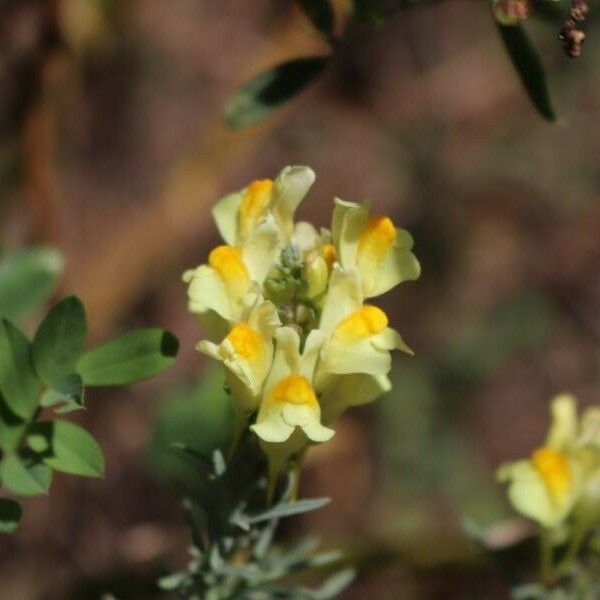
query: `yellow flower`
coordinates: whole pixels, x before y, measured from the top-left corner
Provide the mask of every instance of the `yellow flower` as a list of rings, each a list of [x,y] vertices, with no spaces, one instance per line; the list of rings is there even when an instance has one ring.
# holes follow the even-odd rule
[[[244,412],[251,412],[257,409],[262,392],[262,388],[272,364],[273,356],[273,335],[280,322],[276,309],[273,304],[267,301],[260,301],[249,312],[247,319],[235,324],[219,345],[207,340],[200,341],[197,346],[198,350],[222,362],[232,376],[228,378],[234,403],[241,406]]]
[[[596,408],[586,414],[579,423],[576,411],[575,400],[571,395],[563,394],[554,398],[551,405],[552,421],[544,446],[535,450],[529,458],[504,465],[498,471],[498,478],[502,481],[509,483],[508,496],[515,509],[546,527],[557,527],[570,515],[585,495],[589,485],[593,482],[593,476],[600,468],[599,452],[592,447],[599,442],[598,435],[600,424]]]
[[[319,442],[327,441],[334,435],[334,431],[321,425],[321,410],[312,383],[315,365],[323,339],[318,330],[312,330],[305,343],[304,353],[300,354],[300,339],[297,332],[289,327],[281,327],[276,332],[277,346],[271,371],[267,380],[263,397],[255,424],[250,427],[265,442],[286,442],[297,428],[303,432],[308,440]]]
[[[364,298],[371,298],[382,294],[404,281],[417,279],[420,274],[420,265],[412,252],[413,240],[407,231],[395,227],[389,217],[378,215],[370,215],[366,206],[344,201],[336,198],[332,224],[332,238],[342,267],[347,270],[358,269]]]
[[[322,390],[332,384],[331,376],[355,373],[377,376],[387,375],[391,368],[391,350],[399,349],[411,354],[412,352],[402,339],[399,333],[388,326],[388,317],[379,307],[364,304],[359,278],[355,272],[346,272],[338,266],[334,266],[320,321],[319,328],[327,338],[321,352],[321,360],[317,370],[316,380],[318,389]]]
[[[288,166],[283,169],[275,180],[259,180],[251,182],[247,187],[220,200],[213,209],[213,215],[220,233],[228,245],[241,246],[257,225],[270,214],[275,220],[279,229],[280,241],[287,242],[291,238],[294,228],[293,219],[296,208],[307,193],[315,180],[315,174],[309,167],[299,166]]]
[[[226,245],[217,246],[209,253],[208,262],[184,273],[183,279],[188,285],[189,311],[202,315],[212,311],[228,322],[237,322],[245,308],[255,301],[269,270],[279,255],[278,229],[272,217],[268,217],[250,233],[241,247]]]

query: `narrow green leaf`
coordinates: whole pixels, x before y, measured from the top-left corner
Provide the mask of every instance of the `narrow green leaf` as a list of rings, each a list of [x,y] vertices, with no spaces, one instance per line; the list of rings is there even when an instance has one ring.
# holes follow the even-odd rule
[[[334,13],[330,3],[328,0],[298,0],[298,3],[313,25],[321,32],[326,35],[330,35],[333,30],[335,22],[334,17]]]
[[[52,479],[52,472],[50,468],[36,460],[24,457],[18,454],[10,454],[5,456],[0,464],[0,478],[2,486],[17,494],[24,496],[31,496],[47,493]]]
[[[54,470],[76,475],[91,477],[98,477],[104,474],[104,460],[101,448],[90,434],[83,428],[67,421],[58,420],[35,423],[30,429],[30,434],[42,436],[48,441],[48,449],[42,456],[43,462]]]
[[[352,0],[353,11],[356,18],[361,22],[376,25],[382,24],[385,20],[383,12],[374,0]]]
[[[554,121],[556,117],[552,105],[545,71],[538,53],[522,26],[518,25],[503,25],[496,23],[501,38],[520,79],[531,101],[542,116],[549,121]]]
[[[57,250],[39,247],[15,252],[3,258],[0,262],[0,317],[15,319],[31,312],[39,307],[48,300],[54,289],[58,276],[62,270],[63,262],[61,255]]]
[[[82,377],[78,374],[71,374],[54,383],[53,387],[46,390],[42,396],[40,402],[41,406],[46,407],[55,406],[55,413],[62,414],[83,409],[84,405],[84,387]]]
[[[353,581],[355,579],[356,573],[353,568],[349,568],[336,573],[326,580],[320,588],[312,592],[312,597],[316,600],[330,600],[339,596]]]
[[[22,510],[20,506],[16,501],[4,498],[0,498],[0,534],[9,534],[14,532],[18,528],[22,514]]]
[[[61,301],[52,308],[39,326],[34,339],[32,349],[33,359],[37,372],[45,383],[51,386],[56,382],[73,373],[77,362],[84,349],[87,327],[85,308],[82,302],[75,296],[69,296]]]
[[[0,394],[0,449],[6,452],[12,452],[16,450],[27,428],[28,422],[16,416],[8,407]]]
[[[152,377],[172,365],[178,352],[179,344],[177,338],[169,332],[159,329],[149,328],[134,331],[117,338],[85,354],[78,363],[77,369],[85,384],[98,386],[127,384]]]
[[[298,94],[319,75],[330,59],[326,56],[318,56],[292,60],[278,65],[267,71],[262,73],[244,85],[229,99],[224,108],[224,117],[228,126],[234,129],[242,128],[257,122],[267,117],[275,110]]]
[[[38,405],[38,394],[39,388],[37,378],[33,366],[29,342],[22,332],[9,321],[3,320],[0,324],[0,390],[9,408],[17,415],[26,419],[30,418]]]
[[[304,499],[292,502],[279,504],[264,512],[254,515],[245,516],[246,523],[252,524],[273,519],[291,516],[316,510],[330,503],[330,498],[317,498],[313,499]]]

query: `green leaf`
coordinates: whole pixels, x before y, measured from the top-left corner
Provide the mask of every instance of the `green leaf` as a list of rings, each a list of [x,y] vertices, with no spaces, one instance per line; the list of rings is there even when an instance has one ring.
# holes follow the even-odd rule
[[[20,506],[16,501],[4,498],[0,498],[0,534],[9,534],[14,532],[18,528],[22,514],[22,510]]]
[[[77,369],[86,385],[102,386],[107,385],[120,385],[134,382],[152,377],[172,365],[178,352],[179,343],[176,337],[168,331],[154,328],[136,330],[123,335],[85,354],[78,363]]]
[[[79,374],[71,374],[56,382],[53,387],[46,390],[42,396],[40,402],[41,406],[46,407],[61,405],[55,408],[56,414],[62,414],[83,409],[84,405],[84,386],[82,378]]]
[[[551,101],[545,71],[538,53],[525,31],[520,25],[513,25],[509,26],[496,23],[499,32],[505,47],[531,101],[542,116],[549,121],[554,121],[556,117]]]
[[[241,87],[227,102],[224,109],[224,118],[228,126],[234,129],[242,128],[262,120],[283,104],[291,99],[299,93],[318,76],[329,61],[329,56],[317,56],[292,60],[278,65],[267,71],[262,73]]]
[[[327,35],[331,34],[333,30],[335,22],[333,10],[328,0],[298,0],[298,4],[316,28],[321,32]]]
[[[1,395],[0,397],[0,449],[6,452],[11,452],[16,450],[26,430],[28,423],[15,415],[8,407]]]
[[[9,408],[17,415],[26,419],[30,418],[38,405],[38,382],[33,366],[29,342],[22,332],[9,321],[3,320],[0,324],[0,390]]]
[[[361,22],[376,25],[382,24],[385,19],[382,11],[373,0],[352,0],[353,11],[356,18]]]
[[[62,270],[63,262],[61,255],[57,250],[39,247],[15,252],[5,257],[0,263],[0,316],[5,318],[16,319],[35,310],[48,300],[54,289],[58,276]]]
[[[31,496],[47,493],[52,479],[52,470],[37,460],[17,454],[6,455],[0,464],[0,479],[4,487],[17,494],[24,496]]]
[[[45,383],[51,386],[75,371],[76,363],[84,349],[87,327],[85,308],[82,302],[75,296],[69,296],[61,301],[52,308],[39,326],[34,339],[32,349],[33,359],[37,372]]]
[[[67,421],[58,420],[35,423],[30,429],[30,434],[44,437],[48,444],[48,449],[42,456],[43,462],[54,470],[75,475],[94,477],[102,476],[104,472],[104,460],[101,448],[90,434],[83,428]]]

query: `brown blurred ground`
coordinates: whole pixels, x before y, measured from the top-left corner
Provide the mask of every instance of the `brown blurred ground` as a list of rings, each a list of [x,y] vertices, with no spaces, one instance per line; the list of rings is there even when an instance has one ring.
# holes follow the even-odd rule
[[[476,2],[454,1],[404,12],[381,27],[354,27],[322,80],[272,119],[240,133],[226,132],[218,114],[225,99],[245,78],[284,58],[324,51],[324,46],[289,0],[196,0],[6,2],[0,15],[3,43],[0,70],[3,143],[0,155],[4,244],[51,243],[64,251],[67,263],[62,292],[77,292],[87,303],[95,342],[128,327],[152,323],[169,328],[182,340],[178,365],[154,381],[123,390],[91,391],[83,420],[100,441],[107,455],[107,477],[100,482],[56,477],[50,497],[25,501],[25,519],[17,535],[0,542],[1,597],[20,599],[94,597],[122,577],[147,583],[158,563],[183,564],[188,539],[177,504],[143,469],[143,455],[160,398],[175,384],[197,377],[206,365],[192,347],[201,334],[186,310],[181,271],[202,261],[218,237],[208,209],[220,195],[254,178],[272,176],[285,164],[310,164],[318,179],[299,216],[328,226],[333,195],[359,201],[370,197],[374,206],[413,232],[424,273],[419,282],[399,287],[382,301],[418,358],[399,357],[395,392],[375,407],[358,410],[340,424],[335,441],[312,454],[304,481],[304,494],[331,495],[335,505],[306,520],[301,529],[319,529],[329,544],[339,543],[366,560],[362,576],[347,598],[503,598],[507,588],[462,536],[460,522],[481,494],[486,515],[503,504],[492,475],[499,462],[527,453],[544,435],[549,396],[568,388],[588,403],[599,399],[600,277],[600,127],[599,29],[591,30],[583,59],[567,65],[550,27],[535,27],[562,117],[554,126],[543,122],[530,107],[499,44],[487,10]],[[497,310],[509,314],[526,297],[523,321],[494,333]],[[147,590],[121,597],[151,597]],[[477,363],[491,346],[493,357]]]

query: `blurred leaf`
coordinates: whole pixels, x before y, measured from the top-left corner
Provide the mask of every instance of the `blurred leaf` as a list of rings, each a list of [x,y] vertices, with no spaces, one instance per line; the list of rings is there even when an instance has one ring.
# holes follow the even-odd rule
[[[316,28],[324,34],[329,35],[332,33],[334,27],[335,21],[334,13],[329,0],[298,0],[298,3],[304,12]]]
[[[495,308],[482,322],[477,324],[453,345],[444,361],[442,368],[445,374],[468,380],[479,379],[486,376],[518,351],[539,347],[547,337],[554,320],[554,310],[545,296],[532,291],[528,291],[516,295]]]
[[[530,99],[541,115],[549,121],[554,121],[556,117],[551,102],[545,71],[538,53],[525,31],[520,25],[507,26],[496,23],[499,32],[505,47]]]
[[[4,498],[0,498],[0,534],[9,534],[13,532],[18,528],[22,514],[22,510],[19,504],[12,500]]]
[[[224,375],[222,369],[215,366],[206,372],[199,384],[170,393],[161,402],[159,411],[156,418],[147,458],[149,467],[155,475],[170,482],[183,489],[197,491],[204,488],[206,480],[202,473],[212,472],[212,453],[217,448],[226,451],[230,443],[233,430],[233,412],[230,399],[224,388]],[[208,466],[203,472],[200,468],[200,458]],[[190,454],[190,460],[181,459],[183,454]],[[174,450],[175,444],[180,450]]]
[[[149,328],[131,331],[85,354],[78,363],[77,369],[85,384],[98,386],[127,384],[152,377],[172,365],[178,352],[179,343],[176,337],[170,332],[155,328]]]
[[[356,574],[354,569],[346,569],[333,575],[328,579],[324,583],[320,588],[312,592],[311,597],[317,600],[329,600],[336,597],[340,594],[354,581]]]
[[[313,511],[321,508],[330,503],[330,498],[317,498],[313,499],[303,499],[291,502],[281,503],[266,511],[255,515],[244,515],[244,520],[249,524],[253,524],[274,519],[286,517]]]
[[[375,25],[382,24],[385,20],[384,15],[382,11],[374,0],[352,0],[353,11],[355,16],[359,21]]]
[[[24,496],[29,496],[43,494],[47,493],[52,479],[52,474],[51,469],[38,461],[23,457],[17,454],[10,454],[5,456],[0,464],[0,479],[3,486],[15,493]]]
[[[42,435],[38,433],[32,433],[26,436],[26,442],[28,447],[34,452],[40,454],[46,452],[49,448],[49,441],[46,436]]]
[[[38,404],[38,381],[33,366],[29,342],[22,332],[9,321],[3,320],[0,324],[0,389],[5,400],[10,409],[18,416],[28,419],[34,412]]]
[[[37,372],[45,383],[51,386],[75,371],[76,363],[84,349],[87,330],[87,322],[84,304],[75,296],[69,296],[58,303],[50,310],[38,328],[33,342],[32,351],[34,362]]]
[[[223,114],[226,122],[229,127],[236,129],[250,125],[264,119],[280,106],[298,94],[319,75],[330,59],[326,56],[311,57],[295,59],[278,65],[267,71],[262,73],[241,87],[226,103]]]
[[[6,452],[10,452],[15,451],[27,427],[28,423],[20,418],[10,411],[3,398],[0,395],[0,448]]]
[[[84,401],[84,387],[82,377],[78,374],[71,374],[54,383],[53,387],[46,390],[42,396],[40,401],[41,407],[48,407],[55,406],[55,412],[61,414],[83,409]],[[56,407],[59,403],[61,406]]]
[[[102,450],[92,436],[83,428],[67,421],[56,420],[36,423],[30,429],[30,434],[39,435],[45,438],[48,442],[48,451],[41,457],[45,464],[55,470],[75,475],[94,477],[102,476],[104,472],[104,461]]]
[[[0,316],[11,319],[16,319],[35,310],[48,300],[54,289],[58,276],[62,269],[63,261],[59,251],[49,248],[32,248],[16,252],[4,257],[0,262]]]

